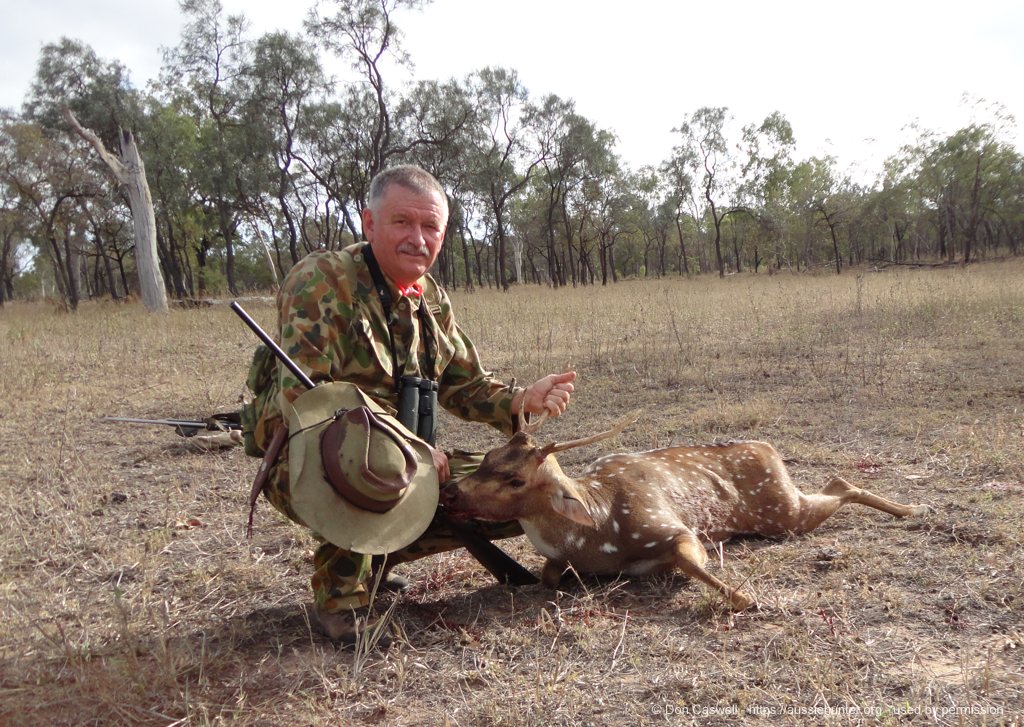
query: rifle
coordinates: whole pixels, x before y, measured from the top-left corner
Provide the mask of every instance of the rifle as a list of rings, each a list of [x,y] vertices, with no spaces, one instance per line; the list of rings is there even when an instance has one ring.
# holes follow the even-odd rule
[[[200,431],[220,431],[241,430],[240,416],[238,412],[216,414],[201,421],[170,419],[152,419],[125,417],[104,417],[103,421],[137,424],[164,425],[173,427],[176,434],[183,437],[193,437]]]
[[[466,550],[500,582],[515,586],[536,584],[539,580],[515,560],[487,539],[474,531],[471,524],[458,521],[451,517],[439,506],[437,515],[461,541]],[[229,306],[307,389],[313,389],[315,384],[297,365],[248,314],[236,300]],[[261,490],[272,463],[285,439],[283,427],[274,437],[254,482],[250,498],[250,506],[254,507],[256,498]],[[250,509],[250,529],[252,517]]]

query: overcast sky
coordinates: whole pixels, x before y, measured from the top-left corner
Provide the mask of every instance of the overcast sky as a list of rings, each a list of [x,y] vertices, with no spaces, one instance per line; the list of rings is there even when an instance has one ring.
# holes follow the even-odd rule
[[[619,138],[618,151],[629,165],[657,164],[668,156],[675,141],[671,129],[700,106],[727,106],[740,124],[758,122],[774,110],[782,111],[794,128],[800,157],[830,153],[859,176],[879,171],[883,159],[917,136],[906,129],[912,123],[947,134],[973,120],[991,121],[992,113],[978,111],[977,99],[999,104],[1022,121],[1009,139],[1024,152],[1024,3],[1019,0],[922,0],[774,0],[664,1],[530,0],[502,3],[479,0],[437,0],[422,11],[404,11],[396,17],[419,78],[461,77],[488,64],[515,68],[534,99],[551,92],[576,101],[578,111]],[[176,45],[183,22],[176,0],[41,0],[35,3],[0,0],[0,106],[19,109],[31,82],[41,46],[65,36],[88,42],[101,58],[121,60],[140,89],[159,71],[162,47]],[[229,13],[243,12],[252,22],[252,35],[278,29],[297,31],[312,0],[221,0]]]

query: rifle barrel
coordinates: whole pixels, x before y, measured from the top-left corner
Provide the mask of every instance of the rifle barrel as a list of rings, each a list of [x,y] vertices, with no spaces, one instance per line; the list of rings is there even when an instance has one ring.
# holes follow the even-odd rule
[[[275,355],[281,363],[289,369],[308,390],[315,387],[314,383],[280,347],[249,315],[237,301],[232,301],[230,307]]]
[[[151,424],[188,427],[203,428],[207,428],[207,423],[200,421],[179,420],[167,419],[153,419],[122,417],[104,417],[103,419],[107,421],[128,423]],[[225,428],[231,428],[232,425],[225,423]]]

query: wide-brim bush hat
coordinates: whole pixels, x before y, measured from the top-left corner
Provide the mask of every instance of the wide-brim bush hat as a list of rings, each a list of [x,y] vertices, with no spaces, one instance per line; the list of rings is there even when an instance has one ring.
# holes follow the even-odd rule
[[[304,523],[334,545],[363,554],[383,554],[393,552],[413,543],[426,529],[435,515],[439,497],[438,479],[429,446],[355,386],[344,382],[323,383],[301,394],[286,410],[289,434],[289,478],[291,507]]]

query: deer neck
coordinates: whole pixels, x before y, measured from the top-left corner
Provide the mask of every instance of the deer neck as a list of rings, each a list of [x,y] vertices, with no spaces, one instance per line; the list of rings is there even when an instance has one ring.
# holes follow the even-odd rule
[[[607,488],[594,489],[590,485],[590,480],[580,480],[567,476],[553,455],[549,455],[537,470],[538,474],[549,487],[554,488],[560,487],[569,492],[587,508],[598,527],[609,517],[611,503],[610,498],[611,494]],[[564,525],[564,518],[558,517],[557,522]]]

